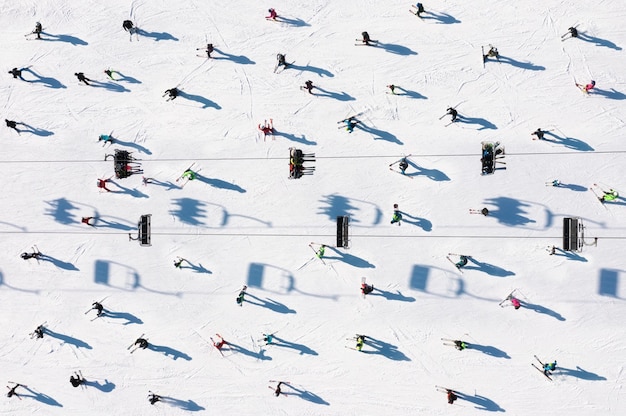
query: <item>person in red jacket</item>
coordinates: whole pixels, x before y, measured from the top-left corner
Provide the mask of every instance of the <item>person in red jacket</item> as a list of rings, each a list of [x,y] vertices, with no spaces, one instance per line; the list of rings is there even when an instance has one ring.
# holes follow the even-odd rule
[[[264,17],[269,20],[273,20],[276,21],[278,17],[278,16],[274,8],[270,8],[268,11],[270,14],[271,15]]]

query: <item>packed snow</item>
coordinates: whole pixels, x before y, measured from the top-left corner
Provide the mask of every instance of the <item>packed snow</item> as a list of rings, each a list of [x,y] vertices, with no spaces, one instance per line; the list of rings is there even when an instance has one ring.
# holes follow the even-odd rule
[[[19,396],[2,399],[1,415],[180,415],[190,413],[232,415],[473,415],[504,412],[514,415],[617,415],[625,413],[626,313],[626,198],[602,204],[589,189],[593,184],[626,192],[623,136],[626,105],[624,2],[605,0],[588,5],[566,0],[426,2],[421,19],[408,1],[330,0],[255,2],[239,0],[41,1],[3,2],[0,16],[4,71],[0,84],[3,118],[24,124],[3,128],[0,288],[3,328],[0,349],[2,375]],[[585,245],[578,252],[563,250],[563,219],[567,217],[582,219]],[[315,154],[313,174],[289,180],[290,147]],[[499,142],[505,150],[493,174],[481,175],[481,142]],[[114,150],[130,151],[143,171],[120,180],[114,176]],[[336,248],[336,216],[349,216],[349,248]],[[151,214],[151,246],[135,242],[139,217]],[[544,362],[558,361],[550,380],[542,374],[535,355]],[[360,122],[350,134],[340,121],[357,113]],[[435,386],[452,389],[459,397],[451,406]],[[68,378],[79,370],[87,382],[74,389]],[[271,119],[276,131],[264,138],[258,126]],[[463,340],[470,346],[461,352],[441,339]],[[364,297],[359,290],[363,276],[376,289]],[[491,44],[499,50],[499,59],[481,60]],[[128,349],[141,335],[149,341],[148,349]],[[405,176],[393,163],[410,154]],[[391,224],[394,203],[403,215],[401,225]],[[274,71],[278,52],[292,65]],[[505,298],[512,292],[523,304],[516,311]],[[42,322],[46,329],[41,340],[28,336]],[[176,86],[182,93],[169,102],[163,92]],[[574,85],[597,81],[588,96]],[[91,304],[101,300],[106,313],[97,318]],[[367,335],[362,351],[356,351],[355,334]],[[121,25],[129,18],[139,30],[131,35]],[[43,253],[41,259],[20,259],[35,248]],[[470,255],[467,265],[457,271],[458,254]],[[212,345],[218,333],[227,341],[221,351]],[[248,290],[241,307],[234,301],[245,284]],[[460,120],[450,124],[449,107],[457,108]],[[198,174],[192,181],[180,177],[188,167]],[[363,30],[378,44],[361,45]],[[108,192],[96,186],[98,179],[110,179]],[[162,401],[150,405],[148,391],[161,395]],[[15,67],[22,70],[23,81],[6,73]],[[29,32],[41,21],[41,41]],[[277,21],[266,20],[270,6],[277,10]],[[320,244],[328,245],[321,260],[314,255]],[[80,83],[74,74],[84,72],[91,85]],[[533,140],[537,127],[547,132],[543,140]],[[116,142],[110,145],[97,139],[110,133]],[[206,58],[206,44],[215,45],[211,60]],[[580,36],[561,39],[574,26]],[[263,334],[273,334],[273,343],[264,346]],[[312,95],[300,87],[313,80]],[[489,208],[487,217],[468,211]],[[94,216],[94,227],[80,221]],[[283,395],[273,395],[280,380]]]

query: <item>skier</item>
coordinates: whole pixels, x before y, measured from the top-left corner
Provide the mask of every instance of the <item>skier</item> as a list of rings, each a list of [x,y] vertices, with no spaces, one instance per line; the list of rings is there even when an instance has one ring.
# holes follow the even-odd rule
[[[130,20],[124,20],[123,23],[123,28],[124,30],[129,32],[132,34],[134,31],[134,25],[132,21]]]
[[[36,24],[35,28],[32,33],[37,35],[37,39],[41,39],[41,34],[43,29],[41,24],[40,22],[36,22]]]
[[[589,84],[584,85],[576,83],[576,87],[577,85],[581,90],[583,92],[587,94],[595,87],[596,82],[593,80],[591,80]]]
[[[400,162],[399,164],[399,168],[402,174],[405,174],[406,169],[408,168],[408,162],[406,158],[403,158]]]
[[[390,85],[385,86],[390,89],[391,93],[395,95],[395,90],[396,86],[393,84],[388,84]]]
[[[275,396],[278,397],[281,393],[282,391],[280,386],[285,383],[281,381],[282,382],[279,382],[274,392]]]
[[[455,340],[454,343],[457,350],[461,351],[467,348],[468,346],[469,345],[465,342],[461,340]]]
[[[602,203],[606,202],[610,202],[616,200],[619,196],[619,192],[613,189],[610,189],[607,191],[602,190],[603,194],[602,196],[598,198]]]
[[[352,133],[357,124],[358,124],[361,122],[354,117],[350,117],[341,121],[344,122],[346,126],[346,130],[350,133]]]
[[[485,63],[488,57],[494,57],[499,60],[499,53],[496,47],[489,45],[490,48],[486,55],[483,55],[483,59]]]
[[[107,135],[103,134],[101,135],[99,135],[98,142],[102,141],[106,144],[107,143],[112,144],[114,143],[114,139],[111,134]]]
[[[326,245],[322,244],[319,249],[319,250],[316,251],[316,256],[320,259],[322,259],[324,257]]]
[[[398,204],[394,204],[393,206],[394,210],[393,216],[391,222],[391,224],[398,223],[398,225],[401,225],[402,215],[402,214],[398,207]]]
[[[362,31],[362,43],[369,46],[372,41],[368,32],[364,31],[363,33]]]
[[[145,349],[149,346],[147,339],[139,337],[134,343],[134,345],[138,345],[138,348]]]
[[[34,249],[32,253],[28,253],[24,252],[20,255],[22,259],[27,260],[31,258],[39,259],[42,255],[39,251]]]
[[[552,245],[553,246],[549,246],[545,249],[548,251],[549,255],[554,255],[556,251],[556,246]]]
[[[14,395],[19,398],[20,396],[16,393],[16,389],[22,385],[18,383],[11,387],[7,386],[7,387],[9,390],[7,393],[7,397],[11,398]]]
[[[244,301],[245,301],[245,296],[247,287],[245,284],[239,293],[236,299],[237,304],[240,306],[242,306]]]
[[[546,182],[546,186],[549,185],[554,187],[558,187],[561,186],[562,183],[557,179],[551,181],[550,182]]]
[[[109,69],[105,69],[104,72],[110,79],[115,81],[115,78],[113,77],[113,73],[117,72]]]
[[[457,110],[451,107],[450,107],[446,109],[446,114],[450,114],[451,116],[451,122],[455,122],[457,120],[458,112]]]
[[[5,119],[6,126],[13,129],[20,134],[20,130],[17,128],[17,124],[18,124],[16,121]]]
[[[206,48],[198,48],[195,50],[205,50],[206,53],[208,58],[211,58],[211,54],[214,50],[214,47],[212,43],[208,43],[210,44],[207,44]]]
[[[151,392],[150,392],[148,396],[149,401],[151,405],[153,405],[157,402],[161,401],[161,396],[155,394]]]
[[[98,179],[97,182],[97,187],[101,189],[103,189],[108,192],[112,191],[106,187],[106,183],[110,182],[110,178],[107,179]]]
[[[284,66],[285,70],[289,65],[290,64],[286,62],[286,55],[279,53],[277,55],[277,61],[276,68],[281,67],[279,66]]]
[[[264,17],[268,20],[272,20],[276,21],[279,16],[278,17],[277,13],[274,8],[272,8],[268,9],[269,14],[270,12],[269,16]]]
[[[91,217],[82,217],[81,222],[82,223],[83,223],[90,226],[95,227],[95,223],[96,219],[97,218],[89,216]]]
[[[272,343],[274,336],[273,334],[263,334],[263,336],[262,340],[267,343],[265,344],[267,345]]]
[[[217,334],[215,335],[218,337],[218,341],[213,340],[213,344],[219,351],[226,343],[226,342],[222,337],[221,335]]]
[[[86,84],[87,85],[91,85],[86,81],[91,81],[90,79],[86,78],[83,72],[77,72],[79,73],[74,73],[74,74],[80,82],[82,82]]]
[[[71,383],[73,387],[77,387],[85,382],[85,380],[81,377],[79,373],[75,372],[70,378],[70,383]]]
[[[18,78],[18,76],[21,80],[25,80],[24,79],[22,76],[22,69],[13,68],[11,71],[8,71],[9,74],[12,74],[14,79]]]
[[[456,269],[460,269],[466,265],[467,265],[469,256],[461,255],[460,256],[460,260],[454,265],[458,268]]]
[[[181,257],[177,257],[177,258],[178,259],[174,260],[174,266],[179,269],[182,268],[182,263],[187,261],[185,259]]]
[[[374,286],[366,283],[362,283],[361,286],[361,291],[363,295],[366,295],[370,293],[374,290]]]
[[[92,308],[90,309],[94,310],[94,308],[97,312],[97,315],[98,317],[102,315],[104,311],[103,305],[99,302],[98,303],[97,301],[92,304]]]
[[[186,179],[190,181],[197,178],[197,173],[190,169],[185,170],[181,176],[181,178],[188,178]]]
[[[263,137],[265,141],[267,135],[272,135],[273,137],[274,130],[273,125],[273,121],[271,118],[269,121],[265,120],[263,125],[259,124],[258,129],[263,132]]]
[[[511,296],[509,300],[516,310],[520,308],[521,306],[521,302],[516,298],[512,296]]]
[[[484,208],[480,210],[472,209],[470,209],[470,214],[481,214],[485,216],[486,216],[489,214],[489,210],[486,208]]]
[[[578,37],[578,32],[576,28],[574,27],[570,27],[569,29],[568,27],[568,32],[564,35],[562,36],[564,37],[568,35],[569,33],[570,37],[574,38]]]
[[[543,364],[543,371],[546,376],[551,375],[551,371],[553,371],[555,370],[557,365],[557,361],[555,359],[555,361],[551,363],[547,363]]]
[[[179,91],[178,89],[174,87],[165,91],[165,94],[169,95],[169,97],[167,101],[173,100],[179,95]]]
[[[447,396],[448,402],[449,404],[453,404],[456,399],[457,401],[458,396],[451,390],[450,389],[446,389]]]
[[[540,129],[542,128],[538,128],[535,132],[531,133],[531,136],[535,136],[537,137],[532,139],[534,140],[540,140],[544,139],[544,136],[545,132]]]
[[[39,325],[33,332],[33,333],[37,339],[43,338],[45,330],[45,328],[43,325]]]
[[[357,334],[356,337],[356,350],[358,351],[362,351],[363,346],[366,339],[366,336]]]
[[[305,85],[300,89],[304,89],[308,91],[310,93],[308,94],[313,94],[312,91],[313,87],[314,89],[313,82],[309,80],[308,79],[305,83]]]
[[[415,13],[415,15],[421,18],[420,14],[425,12],[424,8],[422,4],[423,3],[417,2],[415,6],[414,6],[417,10]]]

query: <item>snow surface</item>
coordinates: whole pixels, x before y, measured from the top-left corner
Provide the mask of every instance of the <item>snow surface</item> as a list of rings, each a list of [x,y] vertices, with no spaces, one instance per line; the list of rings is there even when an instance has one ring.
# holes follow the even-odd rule
[[[423,21],[408,13],[409,1],[279,1],[269,4],[239,0],[125,1],[40,0],[3,2],[0,17],[4,72],[0,85],[3,117],[29,124],[31,133],[3,129],[0,289],[2,312],[1,366],[4,379],[29,385],[21,400],[4,398],[0,414],[85,415],[207,414],[236,415],[469,415],[505,412],[514,415],[626,415],[624,388],[626,291],[625,198],[603,207],[587,189],[596,181],[626,191],[623,134],[626,105],[624,2],[603,0],[587,5],[565,0],[427,2]],[[100,193],[94,182],[113,175],[113,162],[102,160],[116,148],[129,150],[141,160],[146,175],[162,182],[143,186],[141,175],[115,181],[112,193]],[[582,217],[588,243],[598,236],[598,244],[576,253],[547,254],[547,245],[561,246],[562,217]],[[506,168],[486,177],[480,174],[480,141],[500,141],[506,147]],[[315,175],[288,180],[288,147],[316,153]],[[152,214],[152,247],[128,241],[141,214]],[[334,248],[337,215],[350,215],[351,248]],[[534,356],[559,362],[552,383],[530,365]],[[461,274],[445,259],[448,252],[470,254],[474,259]],[[404,154],[413,154],[409,179],[387,169]],[[363,110],[362,125],[350,135],[335,122]],[[181,189],[175,179],[193,162],[201,177]],[[499,48],[502,62],[481,63],[481,47],[491,43]],[[515,288],[526,307],[517,310],[497,306]],[[125,348],[144,332],[155,348],[131,353]],[[311,242],[329,244],[324,264],[316,259],[300,269],[312,256]],[[272,117],[278,134],[264,142],[256,126]],[[120,25],[129,15],[144,32],[131,41]],[[91,302],[103,299],[110,316],[92,321]],[[442,345],[441,338],[463,339],[473,346],[462,352]],[[461,398],[451,407],[434,385],[454,388]],[[18,257],[35,243],[47,257],[39,262]],[[85,389],[71,387],[67,379],[78,368],[89,382]],[[380,42],[377,48],[353,46],[364,30]],[[295,64],[277,75],[272,72],[279,51]],[[44,41],[24,40],[38,19],[44,25]],[[230,344],[221,357],[208,338],[221,333]],[[50,333],[41,340],[31,340],[27,334],[45,320]],[[445,128],[450,117],[438,118],[455,105],[465,120]],[[274,397],[269,380],[289,381],[285,397]],[[24,83],[5,73],[15,66],[31,66]],[[363,299],[358,291],[362,275],[379,290]],[[389,225],[394,202],[405,213],[402,227]],[[535,128],[552,129],[552,142],[530,140]],[[598,86],[587,98],[573,84],[593,79]],[[162,92],[178,84],[185,95],[167,103]],[[372,337],[361,353],[352,349],[357,332]],[[197,57],[208,40],[216,45],[215,60]],[[280,344],[263,347],[256,340],[275,330]],[[297,88],[309,78],[321,89],[313,97]],[[105,148],[96,138],[112,131],[119,144]],[[280,23],[263,20],[270,6],[288,20]],[[99,84],[82,87],[72,74],[81,71]],[[244,283],[250,288],[243,307],[236,306],[235,297]],[[169,399],[151,407],[146,398],[149,389]],[[575,24],[582,37],[561,42],[560,36]],[[112,83],[102,72],[109,66],[127,77]],[[177,271],[171,263],[180,255],[194,265]],[[82,216],[99,216],[95,230],[79,222]],[[399,95],[385,94],[390,82],[402,88]],[[558,177],[566,186],[555,188],[543,184]],[[488,218],[467,212],[488,206]]]

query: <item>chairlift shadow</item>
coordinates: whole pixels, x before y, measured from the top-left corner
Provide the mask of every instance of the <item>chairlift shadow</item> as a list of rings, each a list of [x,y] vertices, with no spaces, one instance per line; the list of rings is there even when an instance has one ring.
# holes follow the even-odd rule
[[[203,218],[206,217],[206,203],[196,199],[184,197],[184,198],[172,199],[172,204],[178,207],[169,211],[170,214],[178,218],[178,220],[188,225],[199,226],[205,225]]]

